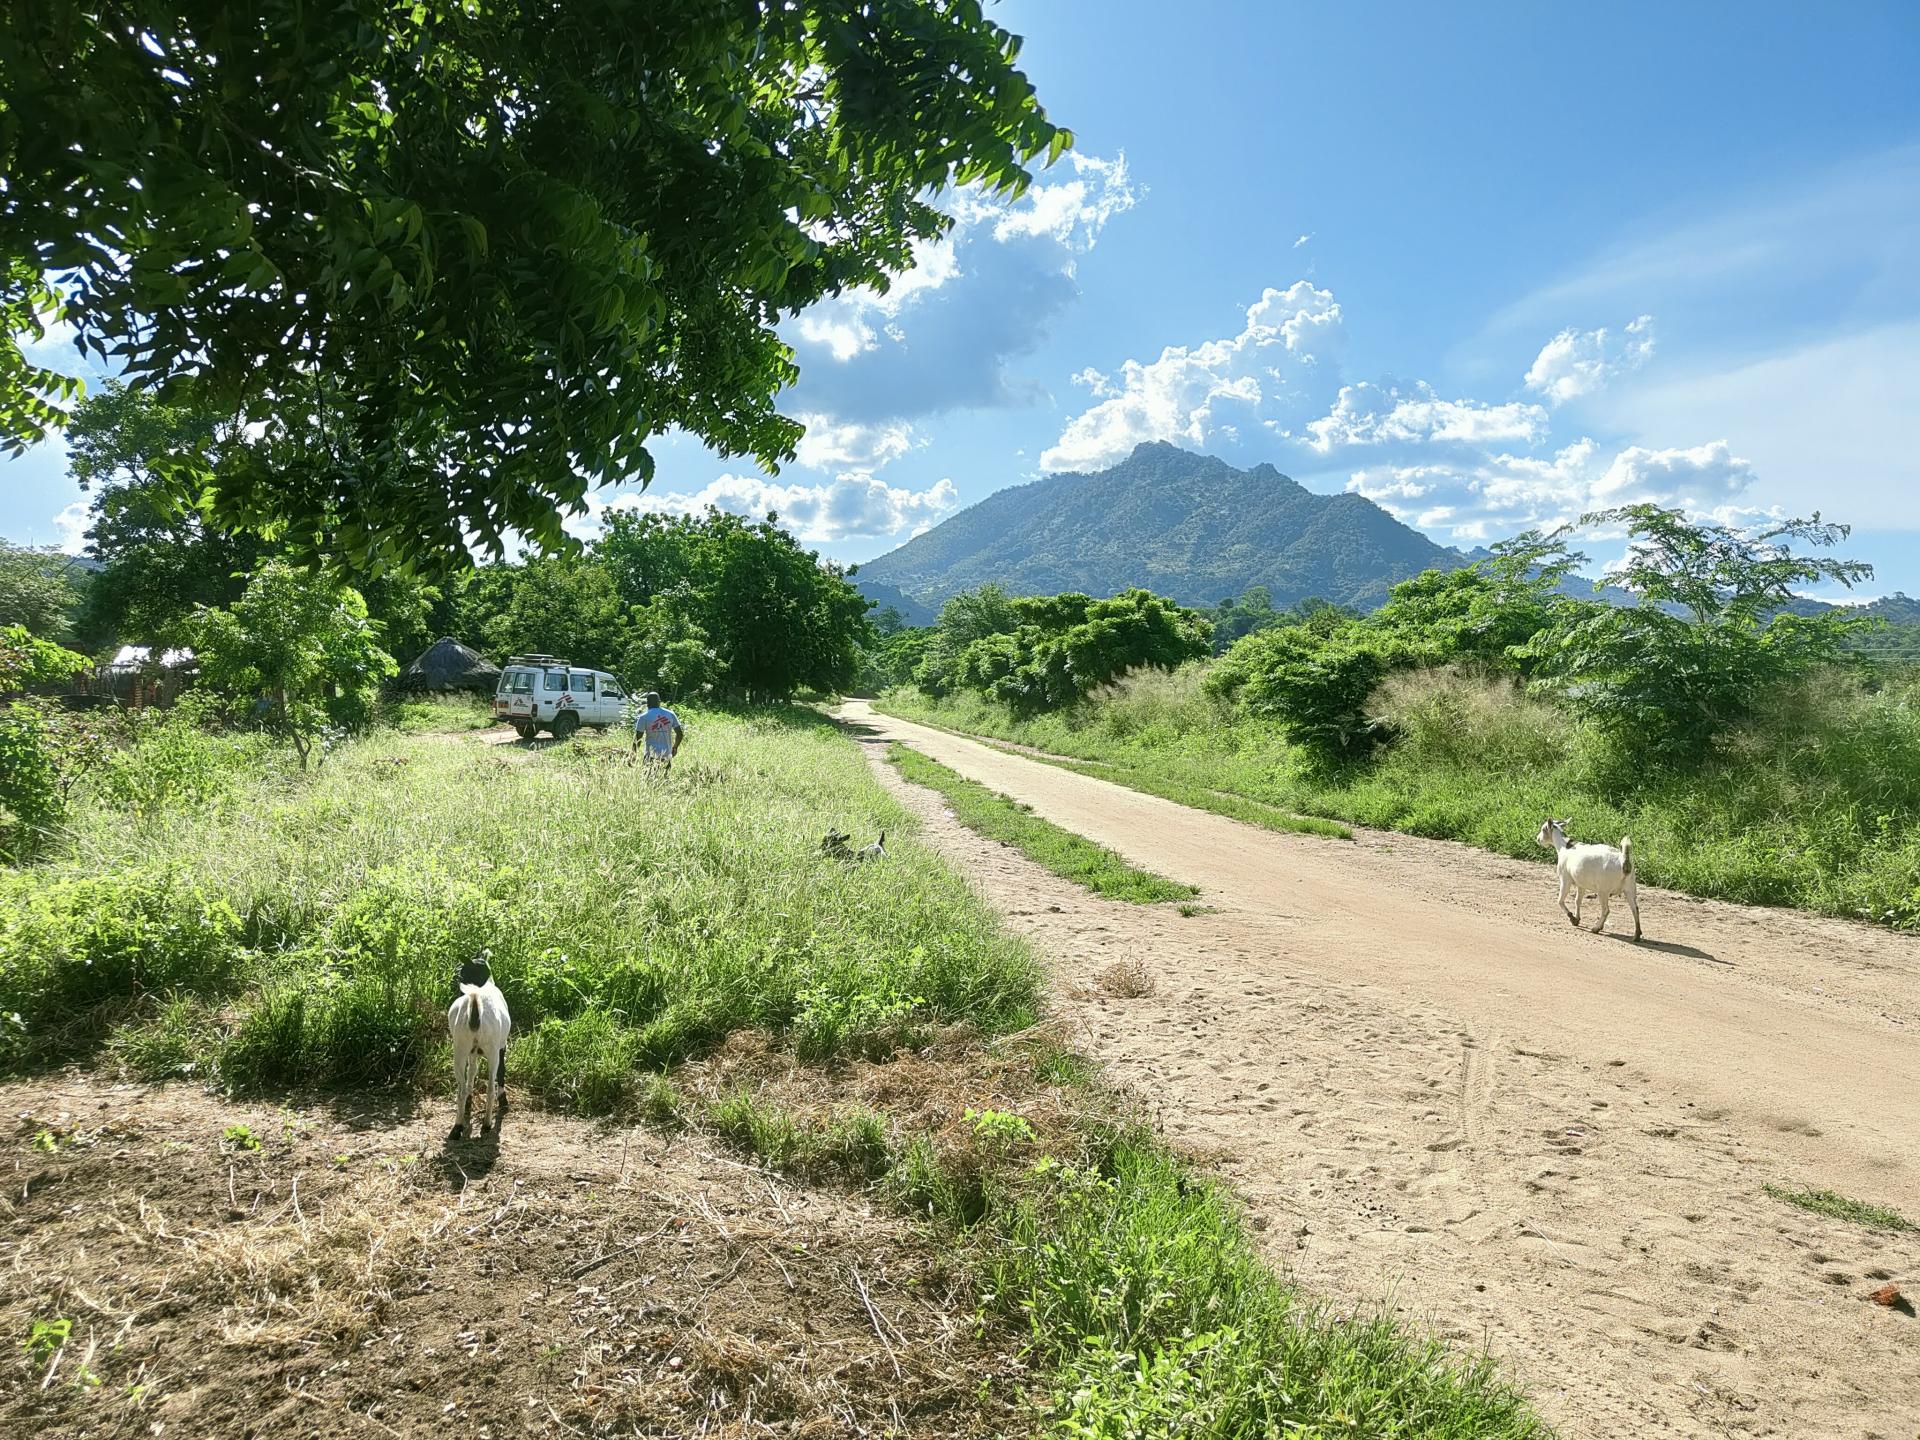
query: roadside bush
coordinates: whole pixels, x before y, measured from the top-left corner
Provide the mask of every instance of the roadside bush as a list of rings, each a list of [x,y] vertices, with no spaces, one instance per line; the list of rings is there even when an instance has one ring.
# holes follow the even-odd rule
[[[1359,623],[1348,623],[1325,635],[1300,625],[1259,630],[1239,642],[1214,665],[1204,685],[1209,694],[1241,704],[1250,714],[1273,717],[1289,739],[1322,763],[1362,757],[1382,738],[1382,730],[1367,713],[1369,699],[1388,670],[1414,658],[1404,645]]]
[[[161,873],[110,877],[12,880],[0,893],[0,1013],[10,1017],[5,1032],[12,1062],[27,1056],[53,1031],[80,1021],[103,1004],[128,1005],[152,994],[180,991],[222,996],[234,988],[251,956],[242,944],[240,919],[225,902]]]

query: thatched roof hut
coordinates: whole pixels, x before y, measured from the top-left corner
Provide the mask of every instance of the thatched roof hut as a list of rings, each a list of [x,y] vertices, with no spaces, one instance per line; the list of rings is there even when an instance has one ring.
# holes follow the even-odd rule
[[[495,690],[501,671],[475,651],[450,637],[442,637],[401,670],[393,683],[395,689],[405,691],[445,691],[464,690],[489,693]]]

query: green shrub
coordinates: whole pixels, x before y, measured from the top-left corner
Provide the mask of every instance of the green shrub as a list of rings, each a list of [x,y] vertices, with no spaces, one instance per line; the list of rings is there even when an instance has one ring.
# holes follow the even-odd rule
[[[176,994],[165,997],[156,1013],[122,1024],[109,1039],[108,1048],[128,1073],[141,1080],[153,1082],[189,1078],[210,1081],[218,1078],[224,1040],[217,1010],[203,998],[192,994]]]
[[[588,1009],[569,1019],[550,1019],[518,1038],[509,1048],[509,1083],[523,1085],[551,1108],[586,1116],[611,1114],[629,1109],[637,1092],[637,1069],[643,1062],[640,1036],[603,1011]]]
[[[0,1013],[16,1017],[7,1027],[9,1060],[18,1061],[47,1032],[68,1025],[104,1004],[129,1004],[154,993],[180,991],[219,996],[232,991],[252,956],[242,943],[240,919],[225,902],[163,874],[134,872],[120,876],[47,880],[28,875],[0,886]]]
[[[1367,703],[1387,670],[1410,660],[1413,654],[1394,638],[1373,631],[1356,621],[1324,634],[1305,626],[1275,627],[1253,633],[1236,644],[1212,669],[1205,684],[1209,694],[1242,704],[1250,714],[1274,717],[1289,740],[1323,761],[1363,757],[1381,737],[1381,730],[1367,712]]]
[[[262,736],[216,733],[211,729],[217,709],[211,697],[189,692],[170,710],[148,709],[127,717],[129,744],[113,753],[100,770],[99,789],[106,801],[142,812],[202,805],[225,793],[244,772],[261,764],[267,751]]]

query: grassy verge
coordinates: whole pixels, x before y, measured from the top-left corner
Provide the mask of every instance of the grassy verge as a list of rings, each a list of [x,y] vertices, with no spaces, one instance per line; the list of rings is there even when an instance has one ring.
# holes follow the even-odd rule
[[[1026,729],[990,707],[969,704],[964,701],[933,702],[915,692],[895,690],[876,702],[876,709],[961,736],[1021,747],[1019,753],[1030,759],[1094,778],[1107,780],[1192,808],[1204,810],[1282,833],[1308,834],[1351,840],[1352,829],[1338,821],[1321,816],[1301,814],[1220,787],[1212,780],[1186,779],[1162,771],[1144,758],[1060,754],[1017,738]]]
[[[1028,1359],[1046,1379],[1033,1401],[1053,1433],[1076,1436],[1304,1436],[1547,1437],[1547,1430],[1487,1364],[1460,1359],[1385,1319],[1338,1317],[1274,1275],[1250,1243],[1233,1198],[1128,1121],[1115,1098],[1060,1068],[1067,1056],[1047,1042],[1020,1037],[1003,1044],[822,1077],[769,1074],[752,1062],[697,1067],[672,1107],[677,1120],[719,1135],[771,1168],[798,1175],[841,1174],[942,1226],[975,1274],[988,1316],[1025,1335]],[[965,1101],[985,1094],[1000,1108],[975,1109]]]
[[[962,823],[987,837],[1008,843],[1048,870],[1107,897],[1139,904],[1188,899],[1200,893],[1197,888],[1135,868],[1115,853],[1039,817],[1008,798],[962,777],[942,764],[897,743],[888,747],[888,758],[908,781],[939,791]]]
[[[1091,1087],[1083,1061],[1033,1038],[1039,972],[1030,953],[912,831],[852,744],[816,715],[688,715],[690,746],[666,781],[628,767],[617,737],[531,747],[390,732],[345,747],[313,773],[262,772],[172,811],[90,807],[62,857],[0,881],[0,1066],[14,1069],[103,1057],[146,1079],[188,1075],[275,1098],[311,1087],[446,1086],[444,1014],[455,964],[485,950],[516,1017],[509,1083],[553,1108],[700,1126],[780,1169],[865,1188],[937,1226],[980,1279],[987,1322],[1019,1337],[1041,1381],[1025,1412],[1072,1434],[1543,1436],[1529,1409],[1490,1372],[1385,1321],[1334,1317],[1263,1267],[1228,1197],[1121,1118]],[[890,830],[887,861],[854,867],[819,854],[826,827]],[[760,1045],[764,1075],[727,1069],[728,1046]],[[915,1075],[958,1075],[913,1103]]]
[[[1201,808],[1243,805],[1463,842],[1520,860],[1552,863],[1533,838],[1546,815],[1572,816],[1576,838],[1613,843],[1630,834],[1642,880],[1688,893],[1746,903],[1790,906],[1920,930],[1920,691],[1909,682],[1871,689],[1847,674],[1770,698],[1768,710],[1706,763],[1678,774],[1653,770],[1542,701],[1497,682],[1442,671],[1397,673],[1372,701],[1396,737],[1368,760],[1332,770],[1314,765],[1271,723],[1209,698],[1192,666],[1173,675],[1142,672],[1071,711],[1016,722],[1004,708],[964,694],[936,702],[912,689],[889,691],[878,703],[887,713],[1096,765],[1089,773]],[[1259,808],[1237,818],[1271,823]]]
[[[1893,1232],[1906,1232],[1920,1228],[1892,1209],[1862,1202],[1828,1190],[1805,1187],[1791,1187],[1767,1183],[1762,1187],[1769,1196],[1811,1212],[1843,1220],[1869,1228]]]

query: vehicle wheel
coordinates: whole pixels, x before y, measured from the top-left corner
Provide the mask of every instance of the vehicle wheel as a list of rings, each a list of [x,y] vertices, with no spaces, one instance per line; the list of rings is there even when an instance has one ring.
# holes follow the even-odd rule
[[[538,727],[532,724],[524,723],[518,723],[513,727],[522,740],[532,741],[538,733]]]
[[[552,725],[552,730],[556,739],[564,741],[572,736],[579,727],[581,721],[576,711],[561,711],[556,715]]]

